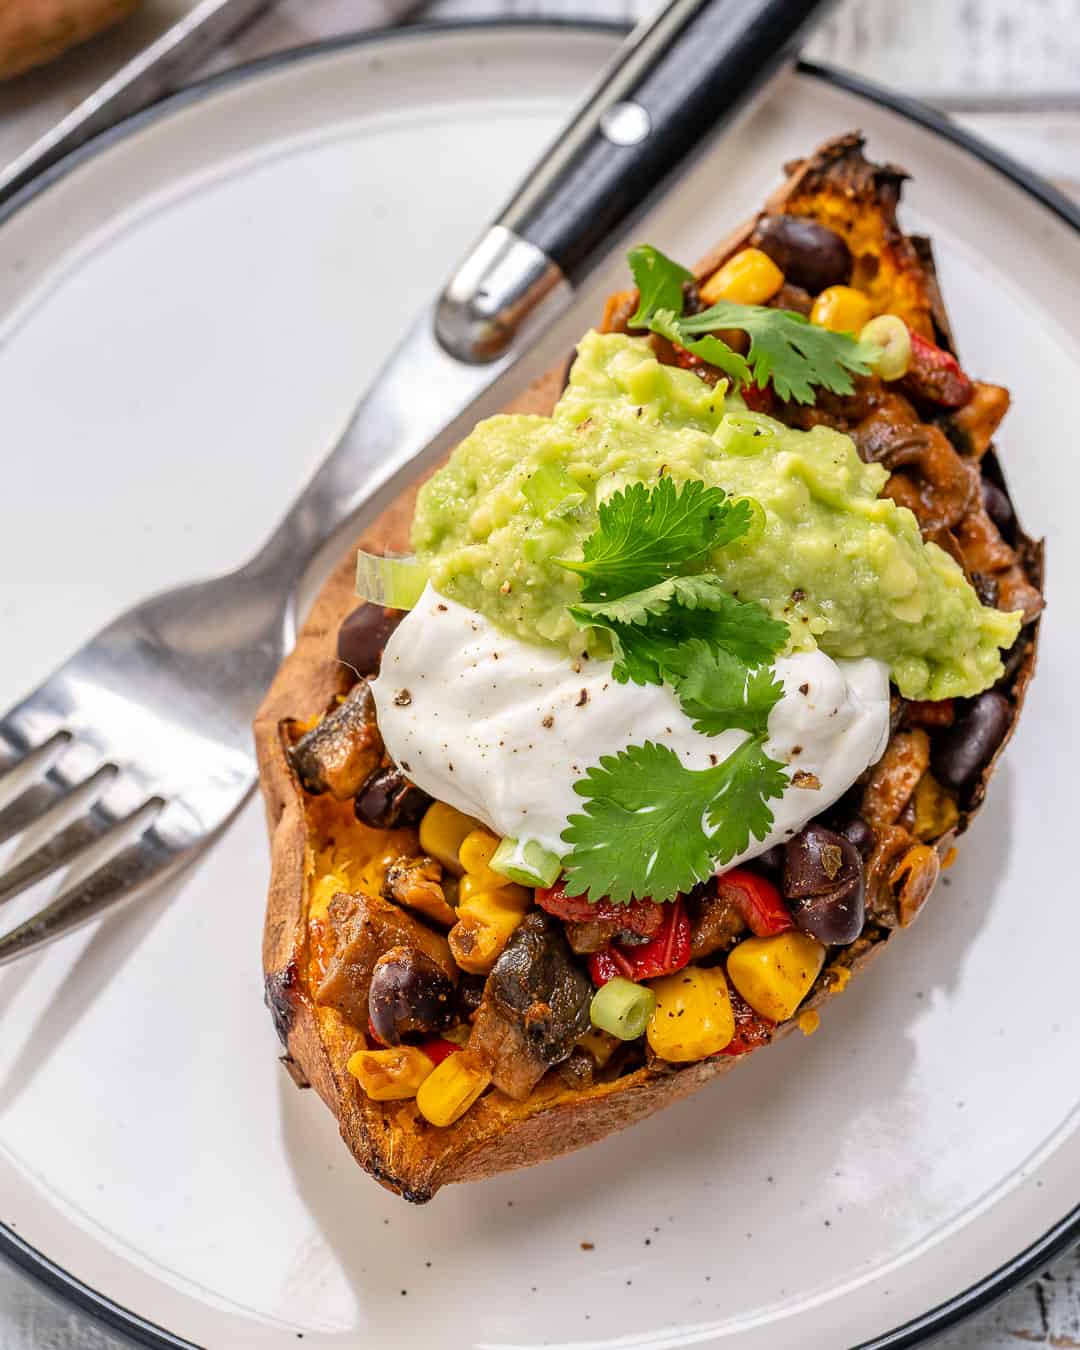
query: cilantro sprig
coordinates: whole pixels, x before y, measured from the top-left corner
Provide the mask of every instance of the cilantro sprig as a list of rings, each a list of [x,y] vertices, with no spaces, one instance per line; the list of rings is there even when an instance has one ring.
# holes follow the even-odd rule
[[[788,783],[782,766],[766,755],[759,740],[749,739],[720,764],[705,770],[688,770],[671,748],[650,742],[602,758],[573,788],[586,802],[583,814],[572,815],[562,837],[573,849],[565,861],[568,893],[588,893],[591,898],[605,896],[618,905],[638,898],[669,899],[707,878],[747,847],[751,835],[764,839],[774,819],[767,802],[782,795]]]
[[[703,562],[709,553],[746,533],[753,515],[749,502],[731,500],[723,490],[696,480],[686,482],[680,491],[672,479],[663,476],[650,488],[641,483],[633,483],[598,506],[599,529],[584,541],[582,561],[558,559],[559,565],[583,577],[582,599],[586,602],[605,601],[643,590],[693,564]]]
[[[669,748],[649,742],[603,758],[573,788],[588,801],[583,814],[571,816],[562,838],[573,847],[565,862],[570,884],[579,892],[623,903],[634,897],[670,900],[745,849],[751,836],[764,839],[774,819],[767,801],[782,794],[787,782],[783,767],[764,753],[769,713],[784,692],[769,663],[788,640],[789,628],[756,603],[740,601],[726,592],[721,576],[700,570],[713,553],[746,533],[753,515],[751,505],[694,479],[679,488],[666,476],[650,487],[635,483],[599,505],[597,531],[583,543],[583,561],[559,560],[582,578],[582,599],[569,610],[579,625],[605,630],[612,640],[616,680],[670,685],[697,731],[710,736],[735,728],[750,735],[729,758],[709,770],[689,771]]]
[[[771,382],[779,398],[812,405],[816,386],[841,395],[853,393],[852,374],[869,374],[873,349],[848,334],[833,332],[813,323],[797,312],[722,301],[695,315],[684,315],[684,284],[694,279],[689,271],[650,245],[642,245],[629,252],[629,264],[640,293],[639,307],[628,323],[633,327],[653,330],[732,378],[740,386],[753,384],[762,390]],[[739,330],[751,339],[746,358],[716,335],[717,330]]]

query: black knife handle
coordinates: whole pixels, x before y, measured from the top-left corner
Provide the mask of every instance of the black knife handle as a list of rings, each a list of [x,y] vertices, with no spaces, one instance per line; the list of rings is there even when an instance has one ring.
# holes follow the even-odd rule
[[[533,314],[554,309],[557,292],[563,302],[619,235],[720,128],[734,119],[781,64],[792,58],[808,21],[832,0],[673,0],[655,19],[630,35],[588,99],[450,280],[436,307],[435,333],[445,352],[461,361],[484,364],[505,355]]]
[[[824,0],[675,0],[650,23],[632,36],[582,108],[540,166],[499,217],[499,223],[543,252],[573,284],[589,266],[594,254],[644,207],[669,177],[677,174],[706,138],[738,114],[779,65],[794,55],[799,36]]]

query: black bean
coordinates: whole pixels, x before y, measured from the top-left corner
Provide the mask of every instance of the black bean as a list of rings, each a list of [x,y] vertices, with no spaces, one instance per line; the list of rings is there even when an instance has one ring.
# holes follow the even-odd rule
[[[803,931],[829,945],[845,945],[854,941],[862,930],[865,914],[862,858],[854,843],[846,837],[813,822],[785,845],[784,894],[790,904],[795,924]]]
[[[783,844],[777,844],[755,858],[753,862],[771,875],[779,874],[784,867],[785,857],[785,848]]]
[[[375,964],[369,991],[369,1016],[376,1035],[388,1045],[398,1045],[404,1036],[437,1034],[449,1028],[457,1019],[455,989],[446,974],[426,955],[412,948],[402,946],[389,949]]]
[[[459,1010],[464,1021],[480,1007],[483,997],[487,976],[479,974],[472,974],[463,972],[460,978],[457,993]]]
[[[342,623],[338,632],[337,657],[361,676],[373,676],[378,673],[382,652],[387,641],[403,617],[402,611],[365,603],[353,610]]]
[[[996,483],[985,477],[981,480],[983,502],[987,513],[1003,534],[1011,528],[1014,518],[1013,508],[1007,495]]]
[[[979,695],[955,723],[934,739],[932,750],[933,770],[941,782],[957,791],[967,788],[989,762],[1008,730],[1011,720],[1011,705],[1005,696],[992,690]]]
[[[781,214],[765,216],[758,224],[751,242],[770,257],[783,272],[787,281],[815,295],[830,286],[848,283],[852,270],[852,257],[846,242],[835,232],[808,218]]]
[[[854,816],[839,826],[837,831],[853,844],[863,858],[869,857],[875,847],[875,836],[872,827],[860,816]]]
[[[355,814],[359,821],[374,828],[386,829],[415,826],[431,802],[430,796],[406,778],[398,766],[376,769],[364,782],[354,801]]]

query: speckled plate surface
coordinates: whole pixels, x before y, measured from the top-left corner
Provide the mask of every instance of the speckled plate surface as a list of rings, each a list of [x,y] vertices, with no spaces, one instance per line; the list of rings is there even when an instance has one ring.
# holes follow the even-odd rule
[[[784,160],[853,125],[868,132],[870,152],[913,171],[904,221],[934,237],[960,347],[970,368],[1015,393],[999,449],[1028,529],[1049,536],[1049,601],[1041,673],[988,803],[933,904],[864,979],[827,1007],[819,1034],[785,1040],[722,1083],[624,1135],[540,1169],[442,1193],[428,1209],[410,1209],[353,1168],[324,1107],[285,1076],[262,1000],[258,953],[268,860],[256,803],[177,888],[0,974],[0,1233],[4,1249],[156,1346],[189,1343],[224,1350],[360,1347],[737,1347],[743,1350],[910,1343],[1027,1268],[1065,1238],[1080,1188],[1075,961],[1080,935],[1073,852],[1078,645],[1069,596],[1080,577],[1080,468],[1069,406],[1080,381],[1080,236],[1075,225],[972,151],[909,115],[807,71],[786,81],[641,230],[675,255],[692,257],[760,202]],[[610,31],[505,26],[476,31],[414,33],[333,46],[212,83],[94,150],[0,220],[0,356],[6,496],[0,543],[0,706],[6,706],[115,611],[152,589],[240,563],[318,459],[378,357],[495,208],[615,44]],[[553,341],[565,345],[618,273],[610,268]]]

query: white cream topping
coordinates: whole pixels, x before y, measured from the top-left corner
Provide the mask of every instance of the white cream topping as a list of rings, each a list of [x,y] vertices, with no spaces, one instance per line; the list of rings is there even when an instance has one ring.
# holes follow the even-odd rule
[[[387,751],[413,781],[433,796],[480,820],[499,835],[534,840],[561,856],[569,850],[560,837],[570,814],[580,813],[585,802],[571,787],[600,758],[650,740],[670,747],[689,769],[702,769],[724,760],[747,736],[737,729],[712,737],[696,732],[668,687],[617,683],[609,661],[575,661],[559,651],[525,643],[500,631],[481,615],[437,594],[430,586],[387,643],[379,679],[371,684]],[[778,659],[774,665],[785,692],[769,715],[767,753],[787,766],[790,783],[782,798],[773,800],[774,830],[726,865],[735,866],[789,837],[839,797],[884,752],[889,730],[889,667],[874,659],[835,661],[816,650]]]

